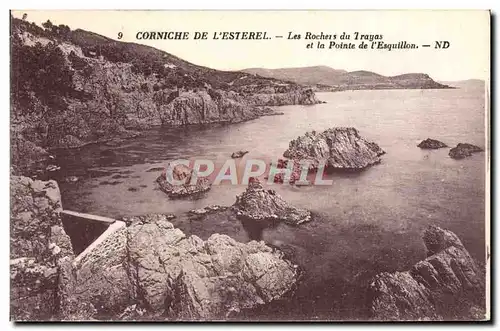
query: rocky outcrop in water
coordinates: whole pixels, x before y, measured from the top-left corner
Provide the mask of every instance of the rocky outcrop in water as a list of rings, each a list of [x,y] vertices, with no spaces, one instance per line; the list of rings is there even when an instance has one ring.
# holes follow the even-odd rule
[[[436,149],[449,147],[446,144],[440,141],[429,138],[427,138],[418,144],[417,147],[421,148],[422,149]]]
[[[53,181],[46,181],[32,180],[26,177],[12,176],[10,181],[11,189],[10,250],[11,318],[18,321],[23,320],[35,321],[52,319],[58,312],[59,304],[58,288],[60,271],[60,265],[74,257],[70,238],[66,235],[58,212],[61,208],[61,198],[57,183]]]
[[[252,178],[245,192],[237,196],[233,208],[239,217],[255,222],[276,221],[281,221],[293,225],[298,225],[311,220],[311,212],[307,210],[294,207],[287,202],[273,190],[268,190],[264,189],[258,179]]]
[[[263,105],[275,105],[267,101],[253,105],[254,100],[248,101],[248,97],[243,97],[235,92],[208,89],[206,90],[190,91],[178,93],[174,99],[167,103],[168,98],[162,103],[157,105],[157,109],[162,125],[169,125],[207,124],[212,123],[237,123],[257,118],[262,116],[277,115],[282,114],[269,107],[260,107]],[[303,93],[299,91],[295,92],[289,92],[291,95]],[[285,96],[289,93],[283,93]]]
[[[300,178],[301,173],[302,169],[300,164],[298,162],[294,162],[293,165],[290,170],[291,170],[290,175],[288,179],[288,183],[291,184],[295,184]],[[274,183],[284,184],[285,180],[286,174],[282,172],[281,172],[274,174],[274,180],[273,178]],[[276,169],[288,169],[289,164],[288,163],[289,160],[281,159],[277,159]],[[266,177],[267,180],[270,177]]]
[[[424,232],[423,239],[428,252],[428,257],[414,265],[410,271],[389,273],[384,272],[374,277],[369,286],[370,309],[375,319],[384,320],[435,320],[480,319],[484,318],[485,299],[484,294],[484,273],[480,271],[471,257],[457,236],[452,232],[432,225]]]
[[[310,162],[310,169],[316,169],[321,161],[326,162],[326,167],[330,169],[343,170],[362,170],[381,161],[380,156],[386,153],[375,143],[368,141],[360,136],[358,131],[355,128],[349,127],[347,128],[334,128],[328,129],[321,133],[313,131],[305,134],[290,142],[289,147],[283,154],[284,157],[298,161],[304,160]]]
[[[176,184],[167,178],[168,174],[164,172],[158,177],[156,181],[162,191],[166,193],[171,199],[184,198],[184,197],[197,196],[211,189],[211,184],[206,177],[202,177],[198,178],[193,170],[186,166],[181,164],[178,164],[172,170],[172,176],[175,181],[183,181],[183,184]],[[194,175],[196,179],[195,183],[191,183],[193,179]]]
[[[477,146],[471,144],[465,143],[459,143],[456,147],[452,148],[449,152],[449,156],[454,159],[462,159],[466,157],[472,156],[473,153],[481,152],[484,150],[483,149]]]
[[[254,241],[244,244],[235,241],[226,235],[214,234],[205,241],[194,235],[189,237],[170,223],[161,215],[150,215],[131,219],[132,225],[115,233],[109,240],[113,244],[100,255],[77,267],[76,276],[79,281],[72,284],[73,301],[91,303],[95,307],[94,318],[112,319],[134,311],[146,319],[204,320],[227,319],[244,310],[254,308],[280,298],[292,290],[297,282],[298,274],[297,268],[282,257],[281,253],[270,248],[263,243]]]

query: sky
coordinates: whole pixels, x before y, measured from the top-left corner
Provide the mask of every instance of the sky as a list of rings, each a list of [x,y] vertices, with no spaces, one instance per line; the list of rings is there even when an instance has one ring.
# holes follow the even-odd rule
[[[472,79],[489,79],[490,47],[489,11],[442,10],[362,11],[103,11],[39,11],[21,10],[12,12],[13,16],[21,18],[24,12],[28,14],[27,20],[40,24],[50,19],[54,24],[66,24],[72,29],[79,28],[117,39],[119,31],[123,34],[122,41],[142,43],[163,50],[190,62],[220,70],[240,70],[246,68],[284,68],[323,65],[348,71],[365,70],[385,75],[396,75],[406,73],[426,73],[436,80],[449,81]],[[306,32],[340,35],[344,32],[351,35],[355,32],[366,35],[381,35],[385,43],[396,43],[403,41],[419,45],[428,44],[432,47],[410,50],[316,49],[307,49],[306,45],[313,40],[304,40]],[[225,31],[265,31],[271,40],[212,40],[213,33]],[[146,31],[171,31],[190,32],[190,40],[136,40],[137,33]],[[196,31],[206,31],[211,39],[205,40],[192,40]],[[450,41],[450,47],[446,49],[434,49],[435,41]],[[289,33],[301,35],[302,39],[290,41],[287,37]],[[280,39],[274,38],[277,34],[285,37]],[[325,41],[327,48],[330,41]]]

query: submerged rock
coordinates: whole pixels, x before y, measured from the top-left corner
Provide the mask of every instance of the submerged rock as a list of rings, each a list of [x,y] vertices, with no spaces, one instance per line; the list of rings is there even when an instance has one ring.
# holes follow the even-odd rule
[[[245,151],[239,150],[241,151],[234,152],[232,153],[231,158],[240,158],[244,156],[245,154],[249,153],[249,151]]]
[[[410,271],[389,273],[384,272],[375,276],[369,284],[370,309],[374,318],[382,320],[449,320],[477,318],[477,311],[483,311],[483,319],[485,301],[484,274],[479,270],[471,257],[459,239],[453,232],[431,225],[424,233],[423,238],[428,251],[428,257],[414,265]]]
[[[75,270],[79,282],[74,283],[72,300],[91,304],[97,309],[92,317],[112,319],[129,314],[131,310],[139,312],[140,318],[190,320],[227,319],[245,309],[251,309],[282,297],[293,289],[298,279],[298,269],[285,259],[280,252],[272,249],[261,242],[252,241],[246,244],[237,242],[226,235],[214,234],[205,241],[194,235],[188,237],[181,230],[177,229],[163,217],[150,215],[115,233],[108,239],[110,244],[98,254],[98,258],[89,260]]]
[[[452,148],[449,152],[449,156],[452,158],[457,159],[462,159],[466,157],[468,157],[472,155],[472,153],[481,152],[483,151],[483,149],[477,146],[471,144],[465,143],[459,143],[456,147]]]
[[[328,129],[321,133],[309,132],[290,142],[289,147],[283,154],[284,157],[298,161],[305,160],[310,162],[310,169],[317,169],[321,161],[326,162],[326,167],[331,169],[348,170],[361,170],[366,168],[381,161],[380,156],[386,153],[375,143],[368,141],[361,137],[355,128],[350,127],[346,128],[334,128]]]
[[[446,144],[440,141],[429,138],[427,138],[418,144],[417,147],[424,149],[436,149],[449,147]]]
[[[61,167],[56,165],[48,165],[46,169],[46,171],[51,172],[53,172],[61,169]]]
[[[183,181],[183,184],[172,184],[167,178],[166,172],[162,173],[157,179],[156,181],[159,185],[160,189],[168,195],[172,199],[181,198],[191,196],[195,196],[210,190],[211,184],[206,177],[196,178],[196,183],[191,184],[192,177],[196,176],[195,171],[184,165],[180,164],[174,167],[172,171],[173,179],[177,181]]]
[[[236,197],[236,201],[233,207],[239,217],[255,221],[282,221],[292,225],[297,225],[311,220],[311,212],[307,210],[293,207],[273,190],[268,190],[264,189],[258,179],[252,178],[245,192]]]

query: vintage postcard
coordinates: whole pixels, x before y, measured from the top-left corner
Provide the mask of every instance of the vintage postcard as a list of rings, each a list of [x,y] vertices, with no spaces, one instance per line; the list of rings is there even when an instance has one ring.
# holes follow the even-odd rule
[[[10,15],[10,207],[10,317],[12,321],[405,321],[489,321],[490,315],[490,12],[475,10],[335,11],[237,11],[11,10]]]

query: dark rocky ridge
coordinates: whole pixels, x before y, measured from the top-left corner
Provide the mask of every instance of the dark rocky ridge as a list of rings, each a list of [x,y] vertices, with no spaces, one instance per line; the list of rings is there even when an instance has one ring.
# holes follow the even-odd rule
[[[373,72],[365,71],[356,71],[350,72],[334,69],[327,66],[311,66],[313,67],[290,68],[271,69],[255,68],[241,70],[244,72],[264,77],[286,80],[300,84],[314,87],[318,90],[327,91],[358,90],[383,89],[437,89],[450,88],[449,86],[436,82],[426,74],[416,73],[411,73],[394,76],[384,76]]]
[[[290,142],[289,147],[283,154],[284,157],[295,160],[299,162],[302,160],[310,162],[310,169],[316,169],[322,161],[326,162],[326,168],[334,170],[362,170],[381,161],[380,156],[386,153],[375,143],[368,141],[360,136],[358,131],[355,128],[350,127],[346,128],[332,128],[320,133],[313,131],[305,134]]]
[[[485,315],[485,283],[484,272],[479,269],[459,239],[453,232],[435,226],[431,226],[424,232],[423,239],[427,249],[428,258],[414,265],[412,269],[408,271],[391,273],[385,272],[380,274],[373,278],[369,286],[370,309],[375,319],[384,320],[455,320],[459,319],[470,320],[484,319]]]
[[[61,207],[59,190],[56,181],[34,181],[26,177],[12,176],[11,181],[11,252],[10,267],[11,289],[11,318],[16,321],[58,320],[213,320],[234,318],[240,313],[285,297],[294,290],[299,277],[299,268],[283,257],[281,252],[260,242],[239,243],[225,235],[213,234],[205,241],[196,236],[188,236],[168,222],[172,215],[150,215],[127,218],[128,227],[119,227],[84,257],[75,260],[70,238],[66,235],[59,214]],[[215,211],[224,209],[217,207],[211,207]]]
[[[268,106],[319,103],[313,91],[292,83],[250,75],[245,73],[220,71],[195,65],[152,47],[116,41],[87,31],[71,29],[65,25],[55,26],[48,22],[42,27],[11,17],[11,118],[13,170],[16,174],[29,173],[38,161],[44,161],[43,154],[45,149],[78,147],[88,143],[105,141],[119,137],[134,137],[143,129],[156,125],[182,125],[220,123],[235,123],[278,113]]]

